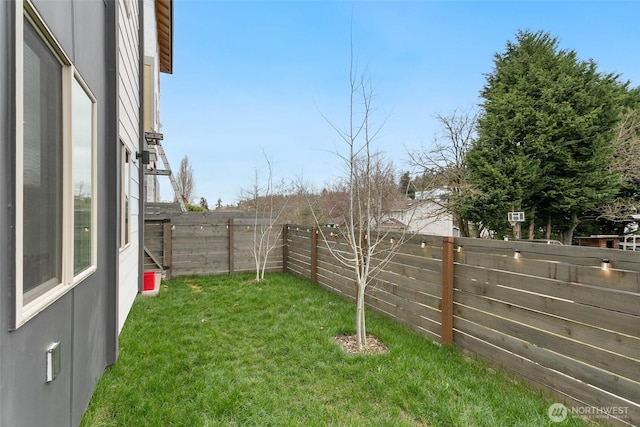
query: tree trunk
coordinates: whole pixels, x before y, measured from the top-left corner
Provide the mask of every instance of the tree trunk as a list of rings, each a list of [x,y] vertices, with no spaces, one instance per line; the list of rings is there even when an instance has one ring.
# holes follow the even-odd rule
[[[362,351],[362,350],[366,344],[366,329],[365,320],[364,303],[365,287],[361,283],[357,283],[358,291],[356,304],[357,308],[356,329],[358,351]]]
[[[536,208],[534,205],[531,209],[531,216],[529,224],[528,235],[529,233],[529,239],[532,240],[535,238],[535,216]]]
[[[573,234],[577,226],[579,225],[580,221],[578,217],[577,211],[573,211],[571,214],[570,227],[564,236],[564,242],[562,242],[566,245],[571,245],[572,243],[573,238]]]
[[[463,237],[471,237],[470,234],[470,230],[468,221],[464,220],[461,216],[457,215],[454,215],[455,221],[457,222],[460,232],[460,236]]]
[[[548,241],[549,240],[551,239],[552,229],[551,215],[548,216],[548,221],[547,221],[545,237]]]
[[[520,232],[521,224],[519,221],[512,226],[512,233],[514,237],[515,240],[519,240],[520,238]]]

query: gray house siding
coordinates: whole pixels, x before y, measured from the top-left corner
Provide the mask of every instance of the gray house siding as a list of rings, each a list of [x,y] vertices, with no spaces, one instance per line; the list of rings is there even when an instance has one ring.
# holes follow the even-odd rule
[[[96,98],[97,108],[97,270],[83,281],[17,329],[13,330],[15,287],[15,238],[14,234],[15,172],[15,118],[14,9],[22,5],[21,1],[0,1],[0,94],[0,165],[2,176],[0,185],[0,293],[0,427],[41,426],[74,426],[78,425],[104,368],[115,361],[117,354],[117,266],[118,243],[116,239],[119,215],[117,137],[117,69],[116,1],[97,1],[69,0],[59,1],[33,0],[34,6]],[[61,344],[61,370],[57,378],[48,384],[45,379],[45,357],[47,347],[58,340]]]

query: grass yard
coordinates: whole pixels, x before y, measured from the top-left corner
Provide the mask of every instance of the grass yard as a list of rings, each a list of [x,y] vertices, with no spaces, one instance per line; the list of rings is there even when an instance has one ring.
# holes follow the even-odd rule
[[[442,347],[374,312],[367,313],[367,332],[381,339],[389,348],[389,352],[373,356],[349,355],[332,340],[335,335],[354,332],[355,308],[353,304],[305,280],[290,275],[273,274],[263,283],[252,282],[253,275],[217,276],[178,278],[165,283],[157,297],[138,297],[120,337],[120,355],[117,363],[107,369],[98,385],[81,426],[465,426],[583,426],[584,421],[571,417],[561,423],[551,423],[546,410],[554,400],[490,369],[482,361],[466,359],[456,348]]]

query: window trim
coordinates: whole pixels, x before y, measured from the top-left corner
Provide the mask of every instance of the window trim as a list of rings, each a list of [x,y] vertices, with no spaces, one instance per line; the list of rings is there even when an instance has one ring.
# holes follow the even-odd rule
[[[131,222],[132,218],[131,211],[131,199],[132,165],[133,161],[132,156],[132,152],[124,141],[120,138],[120,165],[121,169],[120,178],[120,241],[119,247],[120,251],[124,251],[131,246]],[[127,196],[129,199],[127,203]]]
[[[25,0],[16,4],[15,11],[15,121],[15,239],[15,268],[14,329],[19,328],[97,270],[97,119],[97,100],[30,1]],[[62,188],[62,251],[61,280],[26,304],[24,296],[24,192],[24,130],[23,126],[24,114],[24,22],[25,18],[31,23],[40,37],[60,64],[62,69],[62,153],[63,165]],[[74,78],[92,102],[91,125],[91,189],[92,193],[91,214],[91,265],[75,276],[73,272],[74,231],[73,160],[71,92]]]
[[[91,212],[90,220],[91,222],[91,259],[90,266],[75,275],[74,272],[73,262],[75,258],[72,253],[70,257],[71,265],[71,274],[74,275],[73,280],[74,285],[80,282],[97,270],[97,227],[98,221],[97,196],[98,192],[97,177],[97,123],[98,115],[97,100],[84,80],[74,67],[73,77],[90,101],[92,105],[91,118]],[[68,188],[71,193],[69,197],[71,206],[69,215],[71,220],[70,229],[75,231],[74,216],[74,212],[73,177],[71,177]],[[70,148],[68,151],[70,159],[68,164],[73,165],[73,152]],[[71,237],[70,247],[72,251],[75,246],[73,241],[74,237],[72,233],[68,233]],[[73,147],[72,140],[73,139],[69,138],[69,146]],[[72,131],[72,123],[67,130]],[[72,168],[68,168],[71,175],[72,173]],[[72,113],[68,115],[72,120]],[[70,87],[69,97],[72,93]],[[73,80],[70,84],[72,87]]]

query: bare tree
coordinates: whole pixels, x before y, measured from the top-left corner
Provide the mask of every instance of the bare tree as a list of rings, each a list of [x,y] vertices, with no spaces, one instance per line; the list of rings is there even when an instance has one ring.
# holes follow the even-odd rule
[[[263,184],[257,168],[255,172],[253,187],[248,191],[243,191],[245,194],[244,201],[240,204],[248,207],[254,213],[253,236],[250,251],[255,261],[256,273],[255,281],[264,281],[269,256],[274,249],[283,246],[279,243],[282,232],[282,227],[276,225],[280,223],[283,213],[287,210],[288,199],[284,193],[284,185],[275,186],[273,180],[273,168],[271,162],[265,154],[267,175]]]
[[[640,180],[640,109],[628,109],[624,114],[614,130],[613,144],[614,148],[609,169],[610,172],[619,174],[623,193],[626,189],[630,193],[635,194]],[[640,199],[622,196],[615,199],[611,202],[599,208],[600,217],[615,222],[629,221],[632,215],[640,214]]]
[[[323,227],[318,227],[328,250],[337,261],[352,271],[356,286],[356,326],[357,344],[360,351],[365,347],[367,339],[364,302],[367,288],[378,273],[384,270],[405,239],[405,232],[384,228],[384,220],[389,210],[391,200],[397,200],[398,188],[392,179],[395,175],[391,164],[382,154],[372,151],[372,143],[378,135],[384,124],[374,128],[372,121],[373,108],[371,103],[373,98],[373,91],[367,72],[357,77],[352,54],[349,78],[350,89],[349,120],[345,129],[340,127],[323,115],[325,119],[347,146],[346,153],[336,153],[344,164],[345,175],[334,194],[345,194],[346,198],[336,197],[347,205],[342,208],[338,207],[343,219],[341,226],[331,229],[339,238],[344,239],[350,249],[346,251],[334,249]]]
[[[436,137],[434,146],[429,149],[423,147],[417,152],[408,151],[410,165],[422,173],[422,190],[430,190],[438,196],[430,200],[440,207],[439,211],[433,214],[450,214],[457,220],[462,237],[470,237],[470,223],[464,219],[456,209],[457,203],[470,189],[467,179],[467,172],[465,162],[465,157],[475,137],[477,118],[477,112],[466,112],[460,113],[455,111],[449,116],[438,114],[435,117],[442,126],[442,130]],[[444,197],[441,192],[433,190],[442,190],[446,189]]]
[[[195,183],[193,175],[193,169],[189,162],[188,156],[185,156],[181,161],[179,167],[178,173],[176,177],[177,185],[184,202],[185,203],[190,204],[193,200],[195,188]],[[180,197],[177,194],[176,197]]]

